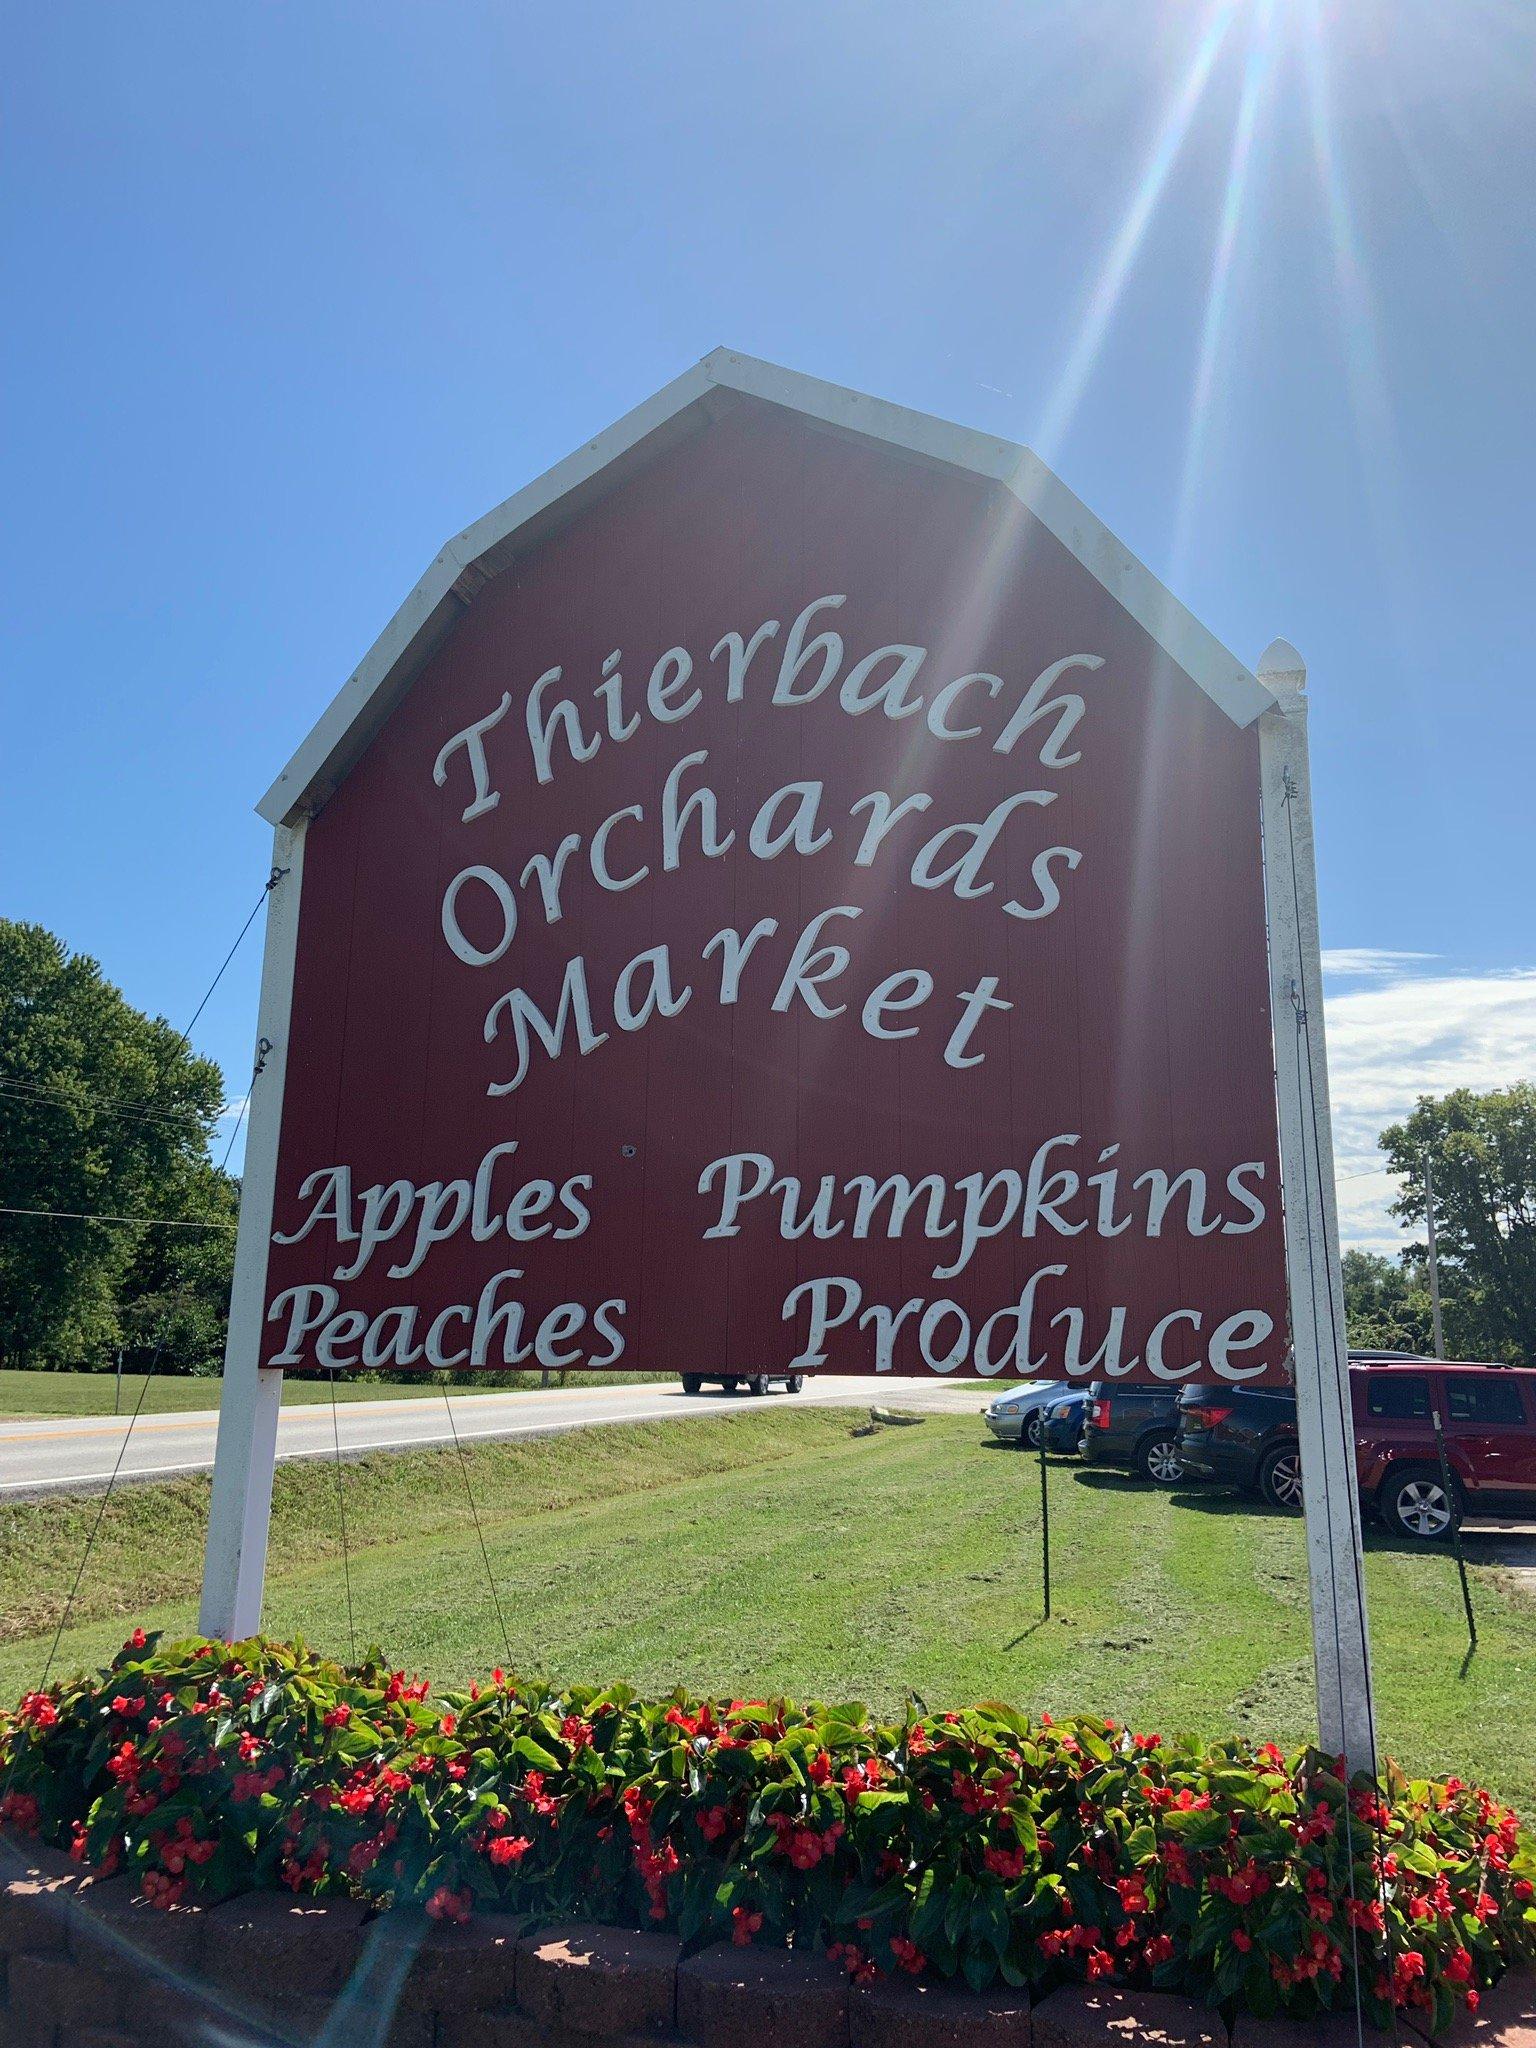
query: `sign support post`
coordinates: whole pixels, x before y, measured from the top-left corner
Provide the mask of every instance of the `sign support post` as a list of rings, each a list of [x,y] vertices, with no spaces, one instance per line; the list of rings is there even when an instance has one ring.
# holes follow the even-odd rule
[[[244,1168],[199,1623],[202,1633],[235,1642],[259,1630],[282,1388],[282,1372],[259,1369],[284,1088],[306,825],[274,831],[273,867],[284,872],[269,893],[258,1024],[260,1054],[252,1081]]]
[[[1375,1769],[1376,1755],[1359,1501],[1350,1397],[1321,984],[1321,960],[1308,754],[1305,662],[1288,643],[1274,641],[1256,670],[1278,701],[1260,720],[1266,891],[1270,931],[1270,971],[1287,1266],[1304,1499],[1320,1745],[1347,1758],[1351,1769]]]

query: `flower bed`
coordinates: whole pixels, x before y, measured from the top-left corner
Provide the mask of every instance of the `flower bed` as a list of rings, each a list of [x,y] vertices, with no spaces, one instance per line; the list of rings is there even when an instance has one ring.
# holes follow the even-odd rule
[[[625,1687],[560,1691],[503,1677],[445,1698],[374,1661],[344,1669],[297,1645],[159,1641],[136,1632],[107,1671],[29,1696],[0,1720],[0,1823],[62,1847],[94,1871],[126,1871],[157,1905],[275,1888],[421,1906],[437,1921],[462,1922],[480,1908],[658,1927],[694,1946],[721,1940],[827,1951],[857,1983],[904,1973],[1043,1991],[1071,1979],[1177,1992],[1262,2015],[1353,2007],[1356,1982],[1374,2019],[1409,2007],[1439,2028],[1510,1967],[1536,1959],[1536,1854],[1508,1810],[1461,1782],[1342,1781],[1329,1758],[1241,1742],[1169,1742],[1088,1717],[1057,1723],[994,1704],[880,1724],[863,1707],[640,1699]]]

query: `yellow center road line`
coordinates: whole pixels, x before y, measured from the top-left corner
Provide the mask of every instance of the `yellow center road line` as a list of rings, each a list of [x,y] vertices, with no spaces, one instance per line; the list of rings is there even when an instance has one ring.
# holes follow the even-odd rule
[[[0,1444],[49,1440],[71,1436],[111,1435],[132,1418],[126,1414],[109,1418],[85,1417],[65,1427],[48,1431],[25,1429],[12,1433],[0,1432]],[[343,1420],[350,1414],[364,1420],[370,1417],[441,1411],[441,1395],[408,1397],[398,1400],[346,1401],[337,1404]],[[525,1388],[488,1395],[454,1395],[456,1410],[459,1401],[504,1400],[539,1402],[558,1395],[574,1409],[584,1398],[597,1401],[607,1397],[611,1390],[603,1387],[575,1388]],[[218,1408],[138,1420],[135,1430],[204,1426],[218,1421]],[[282,1408],[279,1424],[312,1411],[329,1413],[328,1401],[295,1404]],[[54,1420],[62,1418],[12,1416],[11,1423]],[[668,1383],[640,1382],[646,1392]]]
[[[453,1404],[460,1419],[459,1435],[496,1436],[501,1428],[473,1429],[471,1420],[480,1401],[503,1401],[514,1405],[498,1419],[501,1425],[562,1412],[590,1423],[631,1420],[627,1414],[591,1413],[611,1399],[614,1388],[576,1389],[520,1389],[515,1393],[463,1397],[465,1405]],[[217,1428],[218,1409],[167,1416],[92,1418],[44,1430],[28,1425],[0,1432],[0,1448],[59,1441],[82,1441],[119,1438],[132,1426],[135,1436]],[[356,1426],[390,1421],[403,1425],[414,1419],[442,1416],[441,1397],[413,1397],[398,1401],[374,1401],[337,1404],[344,1435],[349,1418]],[[306,1418],[317,1421],[328,1412],[328,1402],[296,1404],[281,1411],[278,1428],[301,1428]],[[678,1405],[677,1414],[712,1412],[739,1402],[723,1395],[708,1396],[702,1408]],[[676,1391],[669,1384],[651,1382],[624,1391],[664,1397]],[[829,1388],[809,1393],[810,1402],[835,1402],[845,1397],[846,1390]],[[750,1396],[738,1406],[749,1410],[765,1404]],[[556,1392],[567,1397],[557,1406],[547,1398]],[[944,1383],[944,1392],[957,1392],[957,1383]],[[880,1392],[879,1385],[871,1383],[871,1394]]]
[[[124,1417],[104,1426],[79,1425],[69,1428],[0,1435],[0,1445],[28,1444],[54,1440],[76,1440],[120,1434],[128,1428],[130,1418]],[[162,1420],[140,1420],[132,1426],[137,1434],[173,1428],[188,1428],[207,1427],[206,1423],[191,1419],[174,1418]]]

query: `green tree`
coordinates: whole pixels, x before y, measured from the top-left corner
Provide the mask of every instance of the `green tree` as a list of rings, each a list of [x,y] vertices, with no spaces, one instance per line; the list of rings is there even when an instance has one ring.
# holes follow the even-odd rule
[[[214,1204],[206,1149],[224,1093],[218,1065],[193,1055],[170,1024],[134,1009],[88,957],[70,954],[62,942],[39,925],[0,920],[0,1209],[50,1214],[0,1214],[0,1364],[107,1366],[120,1335],[119,1302],[136,1260],[154,1262],[143,1241],[150,1237],[229,1236],[228,1231],[153,1231],[123,1223],[67,1220],[58,1213],[186,1218],[189,1203]],[[191,1247],[166,1257],[191,1257]]]
[[[1447,1348],[1451,1353],[1536,1363],[1536,1086],[1523,1082],[1484,1093],[1460,1088],[1440,1098],[1421,1097],[1410,1117],[1382,1132],[1379,1143],[1404,1185],[1393,1212],[1410,1226],[1426,1227],[1423,1167],[1427,1157],[1432,1172]],[[1426,1243],[1413,1247],[1414,1257],[1426,1257]]]
[[[210,1228],[166,1228],[136,1232],[137,1242],[119,1288],[119,1323],[125,1366],[131,1371],[145,1371],[153,1360],[157,1372],[216,1373],[222,1368],[239,1201],[239,1183],[205,1159],[187,1162],[183,1185],[162,1212],[214,1225]]]
[[[1431,1355],[1433,1346],[1432,1308],[1425,1265],[1410,1253],[1398,1262],[1368,1250],[1354,1249],[1344,1251],[1342,1265],[1348,1343],[1360,1349],[1403,1350]]]

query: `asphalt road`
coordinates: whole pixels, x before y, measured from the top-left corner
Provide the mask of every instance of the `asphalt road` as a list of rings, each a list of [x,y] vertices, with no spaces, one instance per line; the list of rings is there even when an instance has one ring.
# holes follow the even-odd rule
[[[419,1399],[337,1404],[342,1455],[449,1442],[455,1429],[461,1441],[535,1436],[606,1424],[732,1413],[783,1401],[978,1412],[994,1390],[978,1383],[937,1383],[831,1376],[809,1382],[801,1394],[685,1396],[676,1384],[650,1383],[451,1397],[452,1428],[442,1394]],[[0,1498],[98,1486],[108,1481],[121,1454],[120,1481],[171,1477],[212,1468],[218,1414],[213,1410],[144,1416],[129,1431],[127,1418],[93,1417],[0,1420]],[[324,1404],[284,1408],[279,1424],[278,1456],[281,1460],[334,1456],[332,1408]]]

